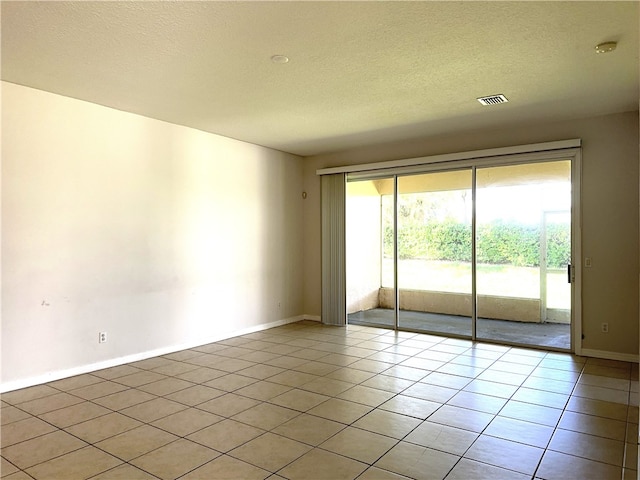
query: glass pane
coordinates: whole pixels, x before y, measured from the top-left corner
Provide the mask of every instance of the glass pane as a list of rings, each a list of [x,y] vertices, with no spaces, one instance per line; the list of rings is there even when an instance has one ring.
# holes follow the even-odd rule
[[[570,314],[566,314],[567,321],[551,321],[545,313],[559,302],[570,313],[570,288],[568,294],[559,291],[563,276],[566,283],[566,265],[570,257],[571,161],[555,161],[549,162],[477,169],[476,184],[477,318],[477,337],[513,343],[570,348]],[[547,304],[553,298],[554,305]],[[559,211],[562,215],[554,216]]]
[[[472,303],[471,299],[472,277],[471,258],[472,254],[471,241],[472,237],[471,222],[472,211],[471,170],[460,170],[398,177],[398,279],[400,300],[399,324],[401,328],[419,331],[467,336],[471,335]]]
[[[384,179],[348,181],[346,192],[346,264],[347,286],[347,305],[348,323],[382,326],[395,329],[395,300],[393,280],[393,179]]]

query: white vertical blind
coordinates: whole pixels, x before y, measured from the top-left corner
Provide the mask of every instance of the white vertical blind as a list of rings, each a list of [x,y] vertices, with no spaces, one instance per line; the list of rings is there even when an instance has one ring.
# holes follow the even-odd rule
[[[345,211],[346,179],[344,173],[321,176],[322,229],[322,324],[346,326],[346,287],[345,234]]]

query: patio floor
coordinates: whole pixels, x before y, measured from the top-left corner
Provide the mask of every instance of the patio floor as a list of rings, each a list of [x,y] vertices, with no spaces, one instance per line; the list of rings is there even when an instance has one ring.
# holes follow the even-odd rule
[[[477,338],[493,341],[515,344],[557,348],[569,350],[571,346],[570,340],[571,332],[570,324],[544,323],[532,323],[478,318],[477,326]],[[471,336],[471,317],[409,311],[402,310],[400,314],[400,327],[404,329],[437,334]],[[394,310],[377,308],[369,310],[348,314],[348,324],[384,326],[392,328],[394,324]]]

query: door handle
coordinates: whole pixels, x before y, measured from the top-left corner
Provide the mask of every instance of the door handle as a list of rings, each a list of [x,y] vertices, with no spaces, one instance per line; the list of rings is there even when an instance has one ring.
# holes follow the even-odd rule
[[[568,283],[572,283],[572,266],[573,265],[569,264],[567,266],[567,281]]]

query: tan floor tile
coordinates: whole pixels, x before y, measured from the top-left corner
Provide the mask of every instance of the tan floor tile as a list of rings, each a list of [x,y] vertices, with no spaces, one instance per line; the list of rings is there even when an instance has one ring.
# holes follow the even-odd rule
[[[425,421],[409,434],[404,440],[405,441],[456,455],[463,455],[478,437],[477,433],[448,426]]]
[[[162,398],[157,398],[152,400],[123,409],[121,413],[141,421],[145,423],[149,423],[153,421],[185,409],[189,407],[182,404]]]
[[[195,406],[223,395],[227,393],[226,392],[202,385],[196,385],[168,395],[165,398],[179,403],[191,406]]]
[[[27,413],[14,406],[7,405],[0,408],[0,425],[4,425],[28,418],[32,416]]]
[[[449,363],[460,365],[462,365],[479,369],[483,369],[487,368],[496,362],[493,358],[489,359],[480,357],[473,355],[459,355]]]
[[[117,435],[97,443],[97,447],[123,460],[128,461],[174,441],[177,437],[169,433],[146,424],[136,428]]]
[[[531,374],[535,371],[537,367],[533,365],[527,365],[506,361],[502,360],[498,360],[491,365],[488,370],[491,371],[495,370],[496,371],[512,373],[527,376]]]
[[[102,381],[104,382],[97,383],[69,391],[73,395],[87,400],[91,400],[106,396],[121,391],[126,390],[127,386],[110,381]]]
[[[155,395],[132,388],[126,390],[102,397],[94,399],[93,402],[115,411],[139,404],[156,398]]]
[[[198,367],[198,368],[182,374],[175,376],[178,378],[188,381],[196,383],[204,383],[228,374],[225,372],[211,368],[205,367]]]
[[[638,406],[634,406],[630,405],[628,410],[627,421],[631,423],[638,424],[639,422],[639,415],[640,415]]]
[[[462,391],[465,391],[508,399],[518,390],[518,386],[497,383],[490,381],[475,379],[468,384]]]
[[[205,383],[205,385],[213,388],[227,392],[231,392],[257,382],[257,379],[235,374],[227,374],[227,375],[220,377],[214,379]]]
[[[469,378],[470,380],[475,378],[483,372],[484,368],[461,364],[451,362],[446,364],[438,369],[437,368],[437,372],[442,373],[461,376]]]
[[[140,369],[149,370],[161,367],[161,366],[173,364],[171,360],[161,357],[153,357],[136,362],[130,363],[130,365]]]
[[[270,476],[270,472],[254,466],[226,455],[221,455],[214,460],[195,470],[180,478],[180,480],[209,480],[213,479],[224,480],[262,480]]]
[[[444,405],[429,417],[429,421],[476,432],[482,432],[493,419],[493,415],[482,412],[474,411],[448,405]]]
[[[379,460],[375,465],[376,467],[419,480],[424,479],[444,478],[458,460],[458,456],[453,455],[404,442],[400,442]]]
[[[133,374],[142,371],[137,368],[130,365],[121,365],[119,366],[113,367],[93,372],[92,371],[92,375],[99,377],[106,380],[110,380],[121,377]]]
[[[376,375],[361,383],[362,386],[368,387],[393,393],[399,393],[401,392],[415,383],[414,381],[394,377],[387,375]]]
[[[53,480],[79,478],[88,478],[110,469],[122,463],[122,461],[92,446],[88,446],[75,451],[61,456],[27,469],[27,473],[38,479],[49,479]]]
[[[267,433],[231,451],[229,454],[233,457],[272,472],[275,472],[284,466],[308,452],[312,448],[307,445],[272,433]]]
[[[457,394],[459,390],[441,386],[418,382],[402,392],[402,396],[406,396],[418,398],[439,403],[445,403],[450,400],[453,396]]]
[[[375,376],[375,374],[373,373],[348,367],[344,367],[328,374],[325,378],[338,380],[349,383],[354,385],[359,384]]]
[[[277,358],[281,358],[281,355],[273,353],[266,352],[260,351],[255,351],[248,354],[238,357],[244,360],[260,363],[264,364],[264,363]]]
[[[9,475],[18,471],[19,471],[18,467],[17,467],[11,463],[3,457],[0,457],[0,474],[3,478]]]
[[[626,421],[630,407],[624,404],[609,402],[598,400],[575,396],[571,396],[569,400],[566,409],[570,411],[591,415],[603,417],[622,421]]]
[[[559,423],[558,427],[564,429],[608,438],[623,441],[625,438],[626,422],[572,412],[566,411],[563,415]]]
[[[625,379],[626,380],[630,378],[630,373],[629,369],[625,368],[618,368],[600,365],[588,364],[584,366],[583,374],[597,375],[602,376],[613,378]]]
[[[418,418],[423,420],[427,418],[442,406],[440,403],[402,395],[397,395],[378,407],[381,409]]]
[[[344,424],[307,414],[302,414],[273,429],[273,433],[304,443],[316,446],[328,439],[344,428]]]
[[[22,403],[55,394],[60,393],[59,390],[47,385],[38,385],[31,387],[22,389],[4,393],[1,394],[1,399],[11,405]]]
[[[579,372],[547,368],[540,366],[535,369],[530,375],[536,377],[546,378],[568,382],[577,382],[580,376]]]
[[[621,390],[628,392],[630,388],[630,380],[628,379],[613,378],[604,376],[588,374],[589,373],[583,373],[580,377],[578,384],[581,385],[588,385],[607,388]]]
[[[314,375],[296,371],[290,370],[276,375],[268,379],[272,382],[292,387],[298,387],[316,379],[321,377]]]
[[[32,477],[23,471],[19,471],[5,477],[4,476],[1,478],[8,480],[33,480],[33,477]]]
[[[155,382],[140,386],[138,389],[154,395],[163,396],[171,394],[181,390],[183,390],[194,385],[192,382],[187,382],[187,381],[175,378],[166,378]]]
[[[215,368],[217,369],[231,373],[240,371],[256,364],[255,363],[243,360],[236,358],[230,358],[215,363]]]
[[[68,427],[66,431],[90,443],[95,443],[116,435],[138,427],[143,424],[139,421],[115,412]]]
[[[68,391],[73,389],[82,387],[101,382],[104,380],[97,376],[90,374],[83,374],[55,381],[48,383],[48,385],[62,391]]]
[[[637,470],[625,469],[623,469],[623,473],[622,478],[624,480],[637,480],[638,476],[638,474]]]
[[[258,400],[265,401],[291,390],[291,387],[267,381],[259,381],[237,390],[233,393]]]
[[[477,479],[506,480],[529,480],[531,476],[513,471],[504,469],[465,458],[462,458],[447,476],[445,480],[466,480]]]
[[[188,439],[223,453],[233,449],[263,434],[264,430],[259,429],[233,420],[226,419],[196,432],[188,436]]]
[[[538,377],[529,377],[522,385],[523,387],[563,394],[570,395],[574,388],[575,383],[571,382],[561,381]]]
[[[223,420],[223,417],[218,416],[208,412],[194,408],[190,408],[162,418],[151,424],[156,427],[182,437],[190,434]]]
[[[507,399],[474,393],[472,392],[460,391],[446,403],[450,405],[492,414],[497,414],[504,406],[507,402]]]
[[[556,426],[562,414],[562,410],[533,404],[515,401],[509,401],[500,412],[500,417],[506,417],[544,425],[552,427]]]
[[[179,477],[192,470],[201,466],[219,456],[220,453],[196,443],[190,441],[185,439],[180,439],[132,460],[131,463],[143,470],[165,480],[171,480]]]
[[[308,362],[308,359],[304,358],[300,358],[291,356],[277,356],[277,357],[263,362],[264,364],[273,366],[285,369],[292,369],[303,364]]]
[[[263,364],[257,364],[252,366],[245,369],[239,371],[238,374],[245,376],[262,380],[266,379],[284,371],[286,371],[282,368]]]
[[[295,367],[293,370],[314,375],[324,376],[328,374],[339,369],[345,365],[336,365],[325,363],[320,363],[320,361],[312,361],[305,364]],[[322,357],[321,360],[323,360],[327,357]]]
[[[457,390],[464,388],[472,380],[467,377],[463,377],[444,373],[440,372],[433,372],[421,380],[421,383],[423,383],[445,387]]]
[[[202,353],[195,350],[189,349],[190,350],[185,350],[174,352],[169,354],[163,355],[163,358],[183,362],[189,359],[202,355]]]
[[[56,410],[80,403],[85,401],[79,397],[62,392],[42,398],[28,401],[17,405],[20,409],[25,411],[33,415],[40,415],[51,411]]]
[[[359,403],[373,407],[377,407],[394,396],[392,392],[385,391],[359,385],[358,385],[338,395],[338,398]]]
[[[108,409],[87,401],[84,402],[64,408],[40,415],[40,418],[60,428],[65,428],[75,424],[83,422],[112,412]]]
[[[569,399],[569,395],[565,394],[561,394],[539,390],[521,387],[510,399],[513,400],[545,406],[553,408],[564,408]]]
[[[627,424],[626,434],[625,437],[625,441],[629,443],[637,443],[639,438],[638,431],[638,424]]]
[[[164,365],[160,367],[153,369],[154,372],[166,375],[175,376],[191,371],[199,367],[195,365],[191,364],[180,361],[176,361],[171,364]]]
[[[543,425],[536,424],[515,419],[498,416],[488,425],[483,434],[517,442],[541,448],[545,448],[551,438],[554,428]]]
[[[168,377],[167,376],[151,371],[143,370],[132,374],[120,377],[113,379],[113,381],[126,386],[131,387],[137,387],[158,381]]]
[[[241,412],[233,416],[232,419],[265,430],[270,430],[301,414],[299,411],[294,410],[267,403],[262,403]]]
[[[329,480],[342,479],[347,480],[354,479],[360,475],[368,466],[362,463],[332,453],[317,449],[316,448],[284,468],[280,473],[285,477],[292,480],[308,480],[312,479],[325,480]]]
[[[404,437],[422,422],[416,418],[388,411],[376,409],[366,415],[354,423],[353,426],[356,427],[395,438],[400,439]]]
[[[577,384],[572,395],[588,398],[610,402],[624,404],[629,403],[629,392],[624,390],[618,390],[614,389],[582,384]]]
[[[348,401],[335,398],[332,398],[308,411],[307,413],[346,424],[351,424],[366,414],[371,411],[371,407],[353,402]]]
[[[358,480],[406,480],[410,477],[407,477],[375,467],[369,467],[363,474],[358,477]]]
[[[623,466],[624,447],[624,443],[620,441],[580,433],[566,430],[558,429],[554,434],[548,448],[555,451],[596,461],[614,465]]]
[[[270,400],[271,403],[288,408],[300,411],[305,412],[329,399],[330,397],[323,395],[305,391],[298,389],[293,389]]]
[[[88,444],[62,431],[58,430],[8,447],[2,449],[2,456],[20,468],[25,469],[40,463],[81,448]]]
[[[333,397],[355,386],[354,384],[334,379],[324,377],[320,377],[299,387],[301,390],[310,391],[316,393]]]
[[[416,357],[412,357],[407,360],[403,361],[399,366],[404,366],[421,369],[429,371],[434,371],[444,366],[446,362],[427,359],[423,358]]]
[[[396,444],[397,440],[390,437],[351,427],[347,427],[320,445],[320,448],[369,464],[373,464]]]
[[[403,379],[407,380],[418,381],[422,379],[428,375],[430,371],[422,369],[416,368],[400,365],[396,365],[384,371],[383,374],[397,378]]]
[[[624,468],[628,470],[637,470],[638,462],[638,443],[626,443],[625,445],[624,464]]]
[[[537,471],[537,476],[546,480],[563,480],[574,478],[584,480],[593,480],[614,479],[621,478],[622,471],[621,467],[605,464],[549,450],[547,450]]]
[[[544,452],[544,449],[531,446],[500,438],[496,438],[483,434],[476,441],[463,457],[511,470],[529,475],[533,475]]]
[[[56,428],[38,418],[30,417],[25,419],[17,421],[2,427],[0,431],[0,448],[3,449],[11,445],[43,435],[54,431]]]
[[[383,372],[395,365],[392,363],[383,362],[378,360],[365,359],[361,359],[351,364],[350,367],[354,369],[357,369],[372,373],[378,374]]]
[[[259,401],[231,393],[229,393],[198,405],[199,408],[224,417],[230,417],[254,406],[260,403]]]

